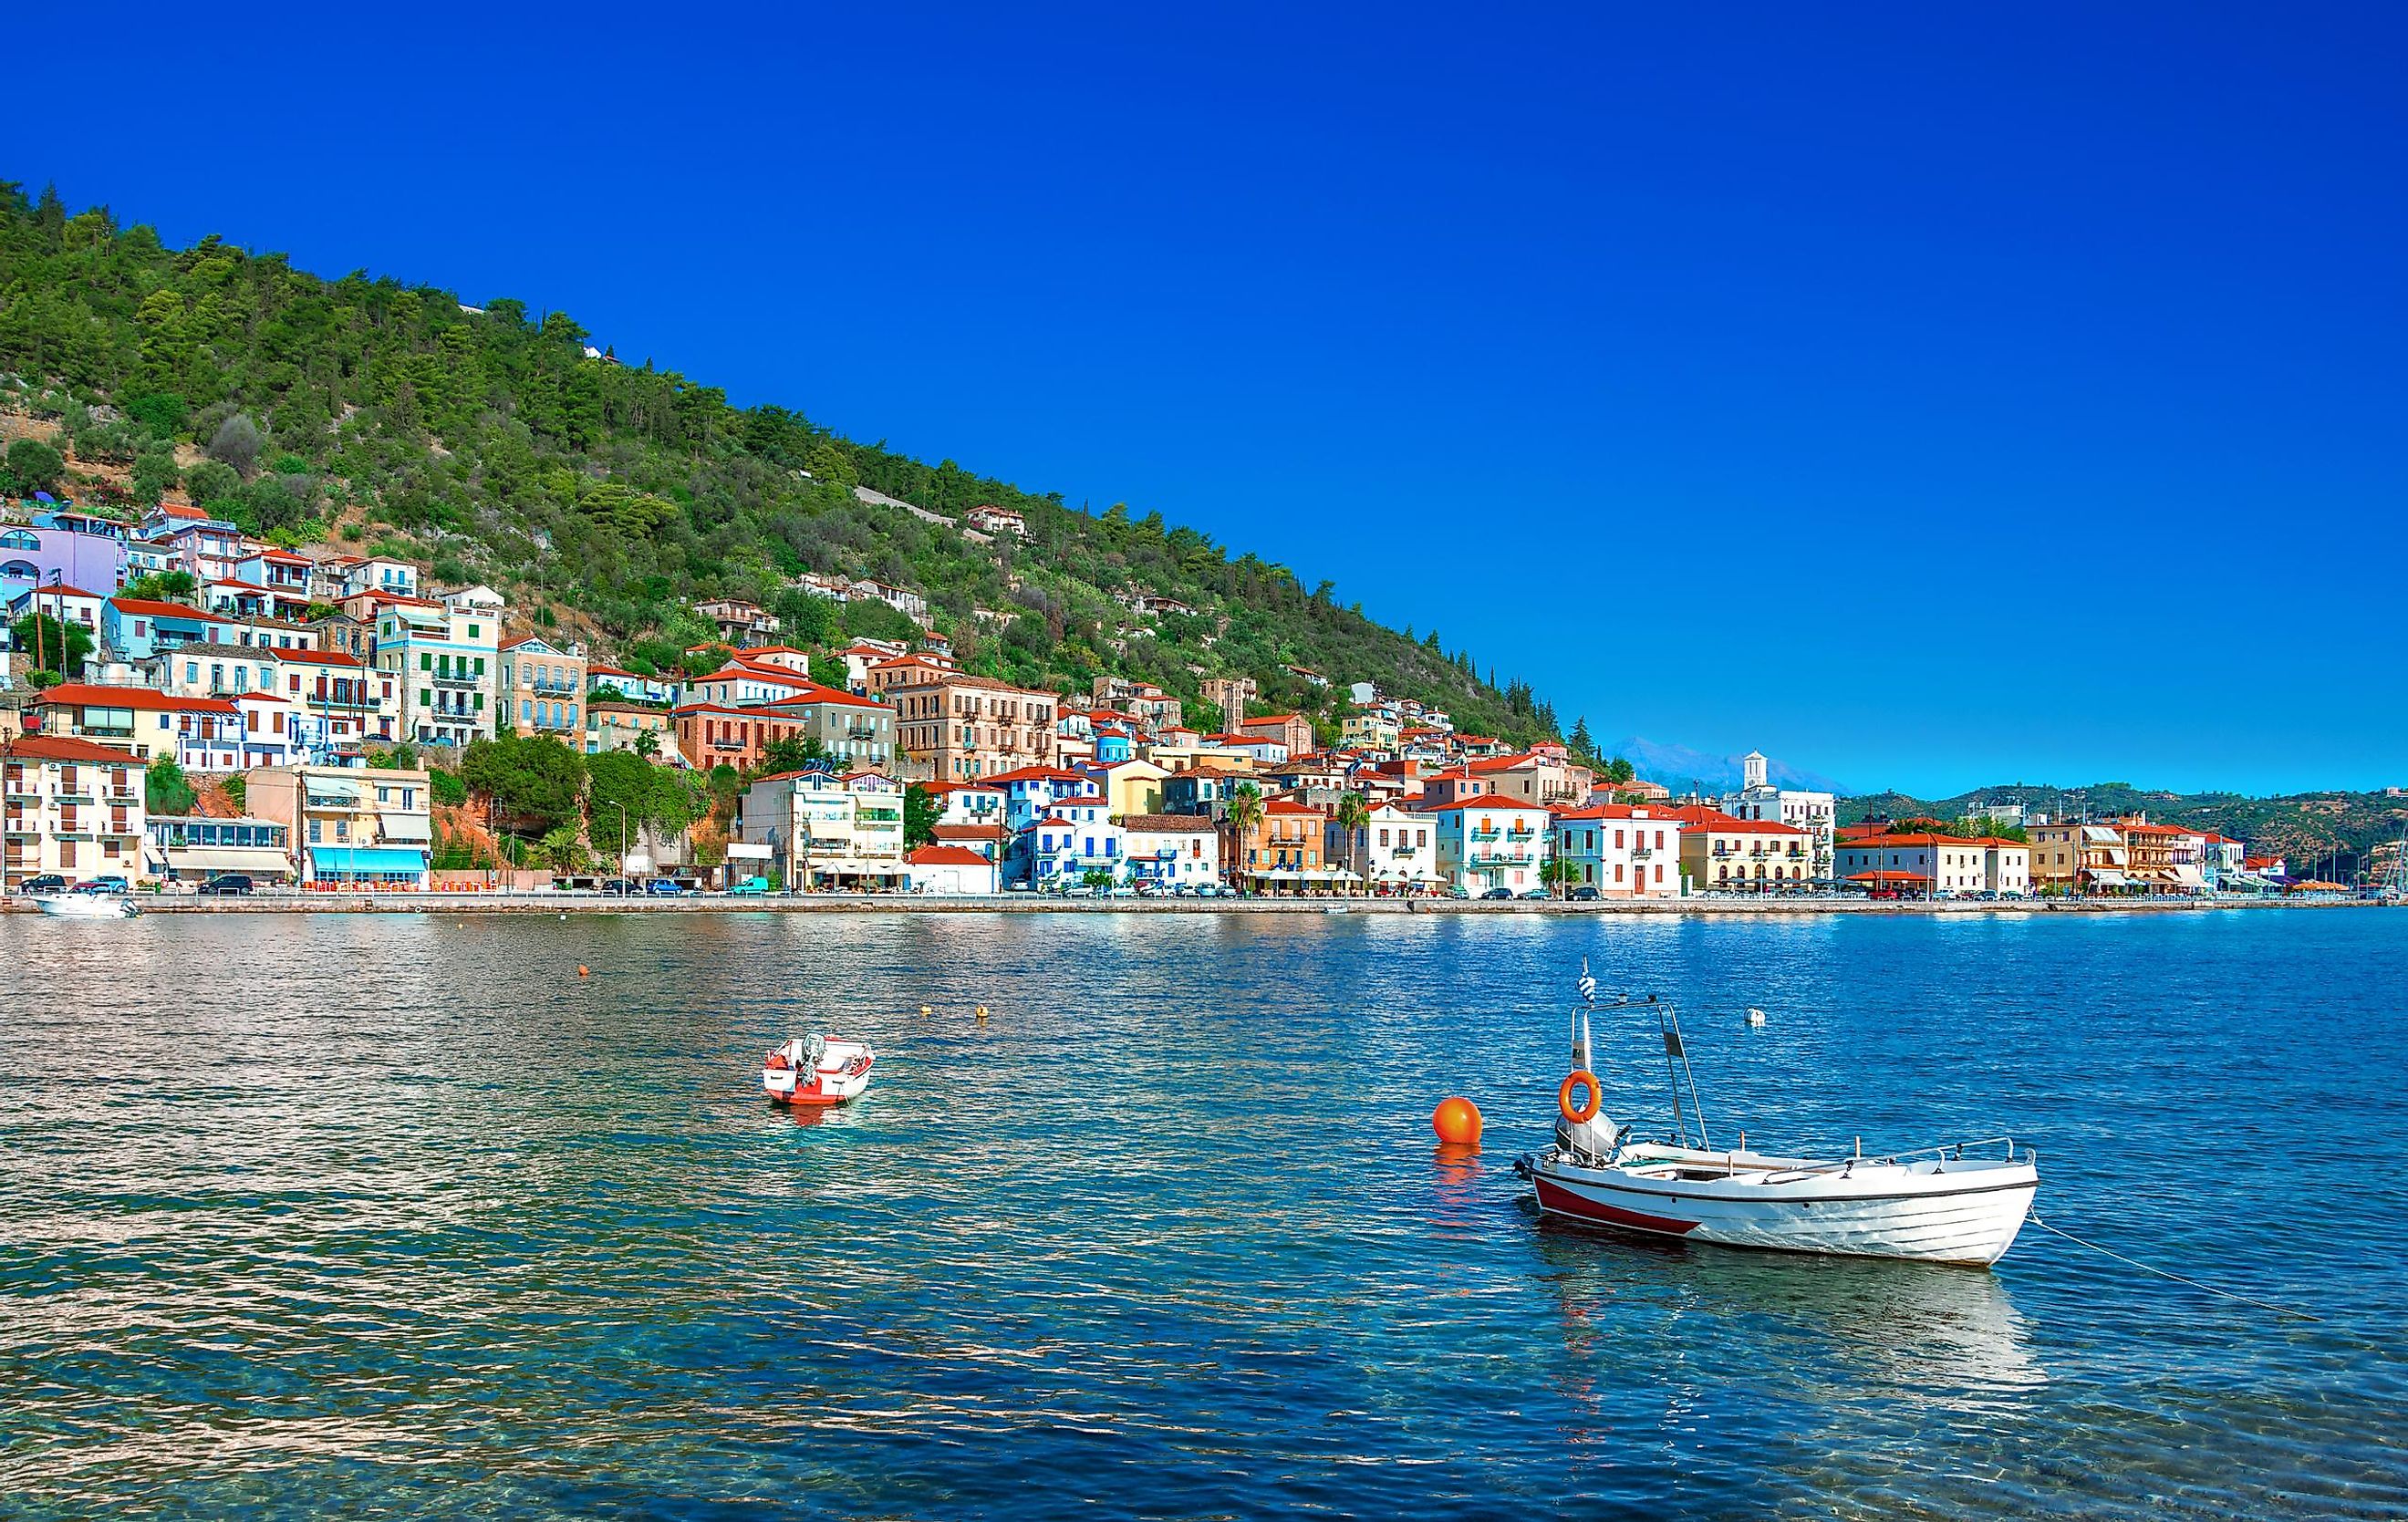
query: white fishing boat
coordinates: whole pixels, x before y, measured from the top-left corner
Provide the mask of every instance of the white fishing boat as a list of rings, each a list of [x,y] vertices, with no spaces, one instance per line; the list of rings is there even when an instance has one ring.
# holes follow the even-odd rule
[[[2027,1218],[2038,1187],[2035,1153],[2005,1137],[1888,1152],[1824,1159],[1770,1154],[1749,1148],[1744,1131],[1731,1149],[1713,1147],[1685,1055],[1676,1009],[1653,998],[1584,1009],[1574,1016],[1573,1069],[1557,1092],[1560,1117],[1554,1145],[1516,1163],[1516,1171],[1532,1181],[1541,1213],[1598,1225],[1722,1245],[1972,1265],[1990,1265],[2008,1250]],[[1654,1015],[1665,1051],[1678,1130],[1660,1140],[1645,1140],[1601,1114],[1602,1092],[1590,1067],[1589,1009]],[[1595,984],[1584,968],[1583,991],[1593,997]]]
[[[136,917],[139,913],[138,908],[125,894],[72,889],[64,892],[31,895],[31,901],[41,914],[54,917],[112,919]]]
[[[788,1041],[767,1054],[763,1072],[764,1092],[774,1102],[805,1106],[839,1105],[858,1097],[867,1088],[875,1055],[866,1043],[829,1039],[818,1033]]]

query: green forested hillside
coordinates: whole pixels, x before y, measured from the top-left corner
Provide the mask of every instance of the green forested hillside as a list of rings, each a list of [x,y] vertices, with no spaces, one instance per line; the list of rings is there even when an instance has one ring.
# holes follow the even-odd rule
[[[183,493],[262,533],[294,544],[332,536],[348,548],[405,546],[446,581],[487,580],[547,620],[596,635],[638,669],[668,662],[706,633],[685,605],[714,593],[751,597],[788,616],[799,639],[906,632],[883,604],[836,610],[788,585],[802,571],[865,576],[920,590],[970,671],[1082,691],[1100,671],[1134,676],[1193,698],[1198,674],[1255,676],[1267,704],[1335,714],[1339,696],[1285,673],[1291,663],[1442,705],[1463,728],[1521,741],[1556,732],[1555,714],[1518,681],[1492,688],[1469,654],[1383,627],[1284,568],[1122,506],[1096,516],[944,462],[934,466],[840,437],[783,407],[733,408],[721,391],[671,372],[587,357],[584,333],[568,316],[502,299],[468,310],[452,292],[356,275],[330,281],[215,239],[171,250],[150,231],[0,181],[0,408],[59,423],[69,458],[60,482],[86,501]],[[984,547],[899,509],[856,500],[856,484],[951,517],[987,503],[1023,512],[1034,539]],[[1197,615],[1139,619],[1111,596],[1138,587],[1194,606]]]

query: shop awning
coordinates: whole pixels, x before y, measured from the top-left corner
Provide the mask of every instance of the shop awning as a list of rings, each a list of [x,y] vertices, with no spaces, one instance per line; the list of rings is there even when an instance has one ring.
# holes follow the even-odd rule
[[[2094,885],[2111,887],[2127,886],[2130,880],[2124,871],[2109,868],[2086,868],[2083,871]]]
[[[310,855],[314,870],[321,875],[379,875],[423,873],[426,869],[426,856],[421,851],[408,848],[386,847],[310,846]]]
[[[431,817],[412,814],[382,814],[378,817],[380,831],[384,840],[402,843],[420,843],[432,841]]]
[[[293,874],[293,864],[283,852],[273,847],[252,846],[184,847],[172,846],[165,850],[166,866],[179,874],[228,872],[265,876],[284,876]]]

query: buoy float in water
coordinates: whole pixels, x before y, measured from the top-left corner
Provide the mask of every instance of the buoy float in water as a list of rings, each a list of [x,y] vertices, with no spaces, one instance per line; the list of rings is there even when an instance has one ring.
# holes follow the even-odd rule
[[[1455,1145],[1476,1145],[1481,1135],[1482,1118],[1476,1105],[1463,1097],[1449,1097],[1439,1103],[1432,1117],[1433,1129],[1442,1142]]]
[[[1746,1012],[1746,1024],[1751,1028],[1762,1028],[1766,1023],[1766,1013],[1760,1008],[1749,1007]]]
[[[932,1009],[930,1005],[924,1004],[920,1009],[921,1016],[924,1018],[931,1017],[932,1013]]]
[[[983,1023],[987,1020],[989,1012],[987,1006],[981,1005],[976,1007],[976,1020],[980,1023]]]
[[[580,964],[577,969],[578,975],[581,978],[586,977],[590,975],[590,970],[585,964]]]

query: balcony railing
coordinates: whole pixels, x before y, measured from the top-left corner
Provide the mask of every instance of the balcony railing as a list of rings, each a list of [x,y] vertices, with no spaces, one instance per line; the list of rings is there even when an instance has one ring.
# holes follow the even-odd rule
[[[1469,864],[1477,870],[1494,870],[1506,867],[1529,866],[1535,859],[1530,852],[1492,851],[1484,853],[1474,853],[1468,858]]]
[[[1643,846],[1634,846],[1628,853],[1633,861],[1648,861],[1654,856],[1654,848]]]
[[[431,675],[431,679],[436,686],[467,689],[481,685],[483,678],[475,675],[459,673],[448,674],[437,672]]]
[[[1476,829],[1469,832],[1469,838],[1475,841],[1493,841],[1499,838],[1501,832],[1494,828],[1484,830]]]

